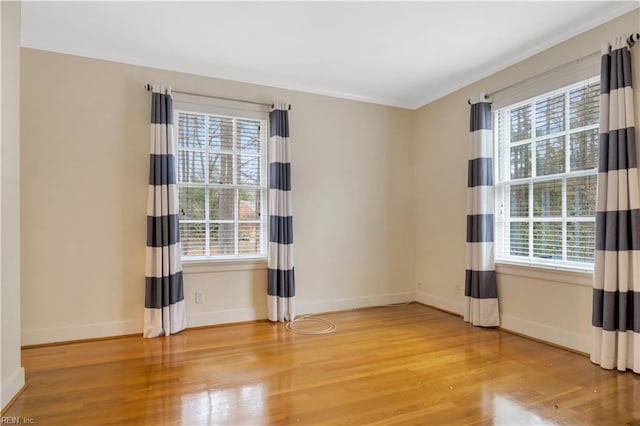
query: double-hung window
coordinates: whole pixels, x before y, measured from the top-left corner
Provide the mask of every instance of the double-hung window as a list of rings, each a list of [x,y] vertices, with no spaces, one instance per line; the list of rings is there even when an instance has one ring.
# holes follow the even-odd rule
[[[598,154],[599,78],[596,77],[495,110],[496,169],[495,228],[497,261],[512,261],[560,267],[592,268],[594,255],[595,211]]]
[[[176,107],[174,119],[177,145],[177,164],[180,234],[183,260],[253,258],[266,256],[266,213],[267,197],[266,174],[266,137],[267,125],[266,116],[261,117],[253,114],[247,117],[233,110],[228,114],[211,113],[188,107],[182,108]]]

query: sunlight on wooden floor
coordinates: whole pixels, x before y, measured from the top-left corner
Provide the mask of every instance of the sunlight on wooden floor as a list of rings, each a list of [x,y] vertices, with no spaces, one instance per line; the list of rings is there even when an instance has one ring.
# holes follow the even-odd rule
[[[145,339],[133,337],[22,350],[28,387],[4,415],[26,417],[46,425],[120,424],[150,425],[357,424],[450,424],[459,425],[492,424],[512,425],[547,424],[625,425],[640,421],[640,377],[630,372],[604,371],[585,357],[497,330],[472,327],[454,316],[417,304],[356,310],[322,315],[338,325],[335,334],[316,336],[297,335],[286,332],[283,325],[265,321],[217,327],[188,330],[170,338]]]

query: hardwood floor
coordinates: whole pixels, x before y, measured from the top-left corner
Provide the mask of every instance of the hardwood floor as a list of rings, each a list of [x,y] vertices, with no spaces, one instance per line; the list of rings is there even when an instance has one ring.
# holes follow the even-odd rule
[[[322,315],[337,324],[337,333],[316,337],[285,332],[283,325],[265,321],[220,327],[188,330],[170,338],[146,339],[134,337],[22,350],[28,387],[4,415],[27,417],[42,425],[125,424],[137,425],[276,424],[418,424],[422,425],[527,424],[579,424],[610,425],[640,424],[640,377],[630,372],[604,371],[585,357],[497,330],[472,327],[457,317],[417,304],[367,309]]]

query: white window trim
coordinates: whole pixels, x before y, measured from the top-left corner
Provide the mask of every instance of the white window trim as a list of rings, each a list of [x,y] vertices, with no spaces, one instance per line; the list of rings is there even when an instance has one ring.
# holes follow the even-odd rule
[[[593,271],[584,269],[565,267],[559,267],[535,264],[503,261],[496,261],[496,273],[502,275],[508,275],[518,277],[523,277],[566,284],[588,287],[592,287],[593,281]]]
[[[267,257],[253,257],[251,258],[215,259],[207,258],[182,260],[183,274],[194,274],[218,272],[240,271],[261,270],[267,270]]]
[[[260,221],[263,225],[261,229],[261,237],[264,242],[264,255],[247,255],[208,257],[197,257],[181,258],[183,273],[187,274],[217,272],[267,269],[268,237],[268,184],[269,180],[268,153],[267,149],[269,130],[268,109],[265,105],[226,100],[189,94],[177,93],[172,95],[174,103],[174,115],[179,111],[187,111],[206,114],[239,118],[262,120],[266,121],[264,154],[262,160],[264,173],[263,177],[266,187],[264,202],[265,213]],[[176,150],[178,150],[177,121],[174,125],[174,139],[176,143]]]
[[[565,261],[561,264],[531,257],[525,258],[509,257],[495,258],[497,272],[512,275],[591,286],[594,263],[584,264],[578,262]],[[535,104],[537,100],[550,96],[553,92],[561,90],[566,92],[585,83],[589,84],[598,80],[599,76],[592,73],[586,78],[581,77],[593,68],[592,61],[587,61],[587,66],[580,66],[579,79],[575,78],[572,83],[561,86],[550,83],[547,76],[543,84],[534,82],[521,91],[513,90],[517,94],[506,98],[510,100],[522,97],[522,93],[527,93],[527,98],[511,103],[506,103],[505,98],[501,99],[500,106],[494,110],[494,118],[499,110],[507,107],[513,109],[526,104]],[[499,168],[495,166],[494,174],[496,193],[496,208],[498,200],[497,195],[498,190],[504,190],[510,186],[526,183],[571,178],[595,174],[592,170],[576,171],[537,177],[523,178],[499,181],[500,172]],[[563,253],[566,240],[564,233],[567,221],[577,222],[593,220],[582,217],[567,217],[564,202],[562,216],[555,218],[539,218],[534,220],[539,222],[550,221],[563,222]],[[598,128],[598,123],[570,130],[566,128],[561,132],[553,134],[553,137],[565,136],[565,149],[568,149],[569,134]],[[532,134],[531,138],[509,145],[517,146],[530,144],[538,138]],[[503,172],[508,173],[510,166],[510,159],[503,158],[502,161],[496,162],[506,168]],[[494,125],[494,144],[496,155],[498,151],[497,129]],[[497,221],[501,221],[496,209],[494,228],[498,229]],[[514,221],[507,212],[504,222],[508,224]],[[535,153],[532,149],[532,168],[535,169]],[[565,170],[568,170],[569,155],[565,155]],[[529,191],[529,207],[532,208],[532,191]],[[529,223],[532,217],[528,216],[521,221]],[[531,90],[538,90],[537,95],[530,96]],[[566,70],[562,70],[564,75],[562,81],[567,78]],[[536,132],[533,124],[531,132]],[[508,152],[502,152],[506,158]],[[565,115],[569,115],[566,108]],[[507,211],[510,207],[504,206]]]
[[[501,108],[518,103],[526,99],[532,98],[544,93],[550,92],[573,84],[580,81],[586,80],[600,73],[601,55],[595,54],[574,61],[545,72],[544,71],[534,78],[528,79],[524,76],[524,82],[513,86],[492,95],[492,108],[494,111]]]

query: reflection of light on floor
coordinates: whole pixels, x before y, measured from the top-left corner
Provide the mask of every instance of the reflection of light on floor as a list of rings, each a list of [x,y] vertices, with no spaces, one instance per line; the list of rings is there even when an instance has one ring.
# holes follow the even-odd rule
[[[553,425],[556,424],[540,417],[507,398],[495,394],[493,398],[494,412],[494,425]]]
[[[182,395],[182,411],[183,419],[187,419],[197,417],[203,420],[206,419],[205,424],[217,424],[227,422],[240,416],[245,419],[252,417],[260,418],[264,413],[264,387],[263,384],[245,385],[238,388],[216,389],[205,391],[196,394]]]

